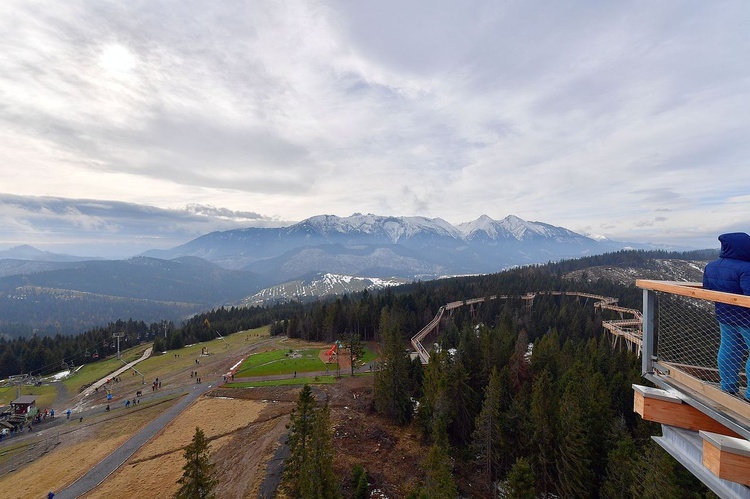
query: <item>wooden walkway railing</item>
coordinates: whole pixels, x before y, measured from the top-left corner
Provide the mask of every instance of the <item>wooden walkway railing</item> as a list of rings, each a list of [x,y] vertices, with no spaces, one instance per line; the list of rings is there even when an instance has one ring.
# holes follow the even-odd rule
[[[596,300],[593,304],[594,308],[611,310],[620,313],[621,320],[603,321],[602,325],[612,337],[612,347],[617,347],[623,342],[630,348],[640,355],[642,348],[642,314],[640,310],[633,309],[617,306],[618,299],[589,293],[574,291],[540,291],[527,293],[521,296],[515,296],[526,301],[528,306],[532,306],[534,299],[537,295],[566,296]],[[491,295],[493,296],[451,302],[445,305],[441,306],[434,318],[416,334],[410,340],[412,347],[417,354],[423,364],[428,364],[430,356],[429,351],[423,346],[422,342],[430,333],[439,331],[439,325],[446,310],[450,311],[462,306],[472,306],[488,300],[501,299],[509,299],[512,295]],[[631,318],[624,318],[625,313],[633,316]]]

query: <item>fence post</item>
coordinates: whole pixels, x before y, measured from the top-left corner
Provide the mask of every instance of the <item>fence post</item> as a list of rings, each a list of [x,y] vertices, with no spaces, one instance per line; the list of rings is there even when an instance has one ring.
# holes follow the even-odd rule
[[[655,292],[647,289],[643,289],[643,325],[642,348],[642,374],[653,374],[653,368],[654,342],[655,334],[654,330]]]

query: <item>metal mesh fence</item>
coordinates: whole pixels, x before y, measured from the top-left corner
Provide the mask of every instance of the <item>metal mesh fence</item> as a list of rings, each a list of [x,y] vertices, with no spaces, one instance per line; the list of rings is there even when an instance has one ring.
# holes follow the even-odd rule
[[[31,462],[54,449],[61,442],[60,431],[56,429],[44,436],[35,438],[32,440],[16,443],[17,437],[11,437],[5,441],[2,449],[0,452],[0,477],[10,473]]]
[[[655,353],[659,363],[666,364],[700,380],[741,397],[745,395],[747,388],[746,364],[750,339],[750,320],[742,320],[737,326],[746,330],[746,338],[725,332],[724,339],[714,311],[714,302],[664,293],[657,293],[657,303],[655,327],[656,339]]]

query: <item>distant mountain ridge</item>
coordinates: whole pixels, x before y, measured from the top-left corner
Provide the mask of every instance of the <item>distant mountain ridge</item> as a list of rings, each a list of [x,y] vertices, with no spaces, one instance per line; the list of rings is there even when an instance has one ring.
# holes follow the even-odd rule
[[[250,272],[226,269],[202,259],[191,257],[165,260],[143,257],[136,257],[126,260],[95,260],[63,264],[47,264],[52,267],[45,269],[17,266],[15,273],[0,276],[0,333],[18,325],[28,324],[47,334],[78,332],[119,319],[133,319],[154,322],[161,320],[180,321],[196,313],[229,303],[237,302],[273,283]],[[7,262],[16,260],[0,260],[0,269]]]
[[[510,267],[604,253],[627,248],[652,249],[652,246],[593,239],[564,228],[540,222],[530,222],[513,215],[498,221],[484,215],[473,221],[454,226],[441,218],[383,216],[357,213],[349,217],[326,215],[315,216],[286,227],[238,229],[207,234],[169,250],[150,250],[144,256],[168,259],[184,256],[201,257],[226,268],[249,270],[281,282],[293,279],[310,272],[337,273],[382,277],[391,276],[426,279],[448,274],[487,273],[499,271]]]
[[[0,253],[0,334],[18,332],[24,323],[47,334],[77,331],[119,319],[178,320],[192,313],[226,305],[267,303],[358,291],[401,282],[425,281],[448,276],[494,273],[517,266],[575,259],[626,249],[655,249],[651,246],[592,239],[569,230],[540,222],[529,222],[512,215],[498,221],[484,215],[474,221],[454,226],[439,218],[383,216],[355,214],[348,218],[322,214],[283,228],[244,228],[210,233],[169,250],[152,250],[128,260],[96,260],[44,252],[24,245]]]
[[[78,262],[88,260],[95,260],[99,258],[95,258],[75,256],[49,252],[40,250],[29,245],[19,245],[6,250],[0,250],[0,260],[9,259],[24,261],[51,262]]]
[[[366,289],[377,290],[390,286],[395,286],[411,282],[405,279],[382,279],[327,273],[325,274],[318,274],[269,287],[241,301],[239,305],[248,306],[261,306],[293,300],[305,302],[330,296],[356,293]]]

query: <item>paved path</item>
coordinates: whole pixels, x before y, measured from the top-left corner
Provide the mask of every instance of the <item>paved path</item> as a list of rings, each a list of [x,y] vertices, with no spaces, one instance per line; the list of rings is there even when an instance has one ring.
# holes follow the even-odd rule
[[[152,352],[152,348],[148,347],[144,352],[141,358],[126,364],[110,374],[105,378],[100,379],[88,387],[82,394],[82,398],[84,398],[92,393],[105,384],[110,379],[118,376],[124,372],[134,367],[138,363],[149,358]]]
[[[198,385],[194,385],[192,390],[174,405],[159,416],[142,430],[104,459],[82,477],[65,489],[55,494],[55,499],[70,499],[78,497],[88,492],[101,483],[141,447],[176,417],[202,394],[215,387],[216,383],[206,383]]]
[[[200,396],[210,390],[221,384],[221,376],[216,382],[185,386],[186,395],[173,406],[160,415],[143,429],[110,454],[83,476],[74,482],[68,487],[55,494],[55,499],[70,499],[79,497],[95,488],[128,460],[135,452],[152,438],[191,404]],[[274,459],[276,466],[271,465],[272,470],[264,481],[263,494],[272,493],[278,485],[283,468],[283,460],[289,448],[285,445],[286,434],[282,438],[282,444]],[[284,375],[272,375],[247,378],[236,378],[233,382],[287,379],[295,376],[286,374]],[[152,351],[149,347],[141,358],[122,367],[107,377],[111,378],[131,369],[137,363],[149,357]],[[327,372],[298,373],[298,377],[307,377],[335,375],[337,371],[331,370]],[[84,398],[106,382],[108,378],[104,378],[91,385],[84,393]],[[254,346],[253,350],[268,342],[266,341]],[[342,376],[346,373],[342,369]]]
[[[281,481],[284,469],[284,461],[290,454],[290,450],[288,444],[288,432],[279,438],[279,446],[270,462],[267,465],[266,475],[260,486],[258,499],[269,499],[274,497]]]

